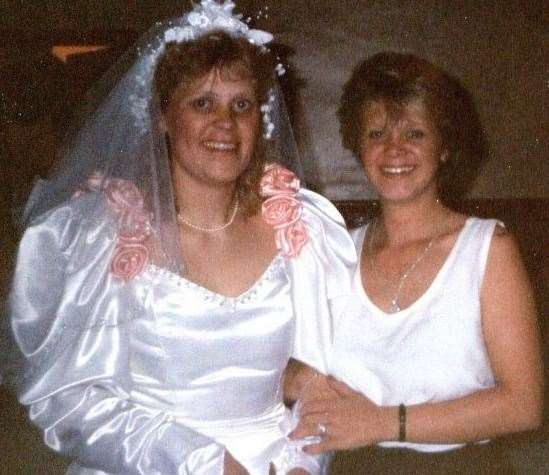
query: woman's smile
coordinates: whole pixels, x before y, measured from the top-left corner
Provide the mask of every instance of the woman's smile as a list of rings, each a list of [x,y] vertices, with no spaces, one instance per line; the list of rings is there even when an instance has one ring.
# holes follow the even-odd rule
[[[203,141],[203,145],[208,149],[214,151],[235,151],[237,148],[237,144],[233,142],[217,141]]]
[[[405,165],[403,166],[386,166],[381,168],[382,172],[387,175],[397,177],[410,174],[416,167],[413,165]]]

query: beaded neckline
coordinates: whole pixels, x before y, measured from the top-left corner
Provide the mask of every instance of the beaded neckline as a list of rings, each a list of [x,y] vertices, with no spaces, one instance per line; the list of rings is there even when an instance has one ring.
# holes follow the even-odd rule
[[[203,286],[165,268],[152,264],[147,267],[146,272],[152,272],[168,279],[177,285],[193,289],[200,293],[206,302],[212,302],[221,306],[229,304],[239,304],[251,302],[257,295],[260,289],[266,282],[271,280],[276,271],[281,267],[284,261],[283,256],[278,252],[273,258],[259,277],[248,289],[236,296],[226,296]]]

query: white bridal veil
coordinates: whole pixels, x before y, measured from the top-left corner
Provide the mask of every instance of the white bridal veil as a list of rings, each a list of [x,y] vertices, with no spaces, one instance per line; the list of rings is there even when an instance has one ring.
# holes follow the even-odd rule
[[[221,29],[232,35],[245,38],[269,54],[268,45],[273,37],[268,33],[250,28],[246,20],[233,13],[234,2],[203,0],[193,10],[177,18],[155,24],[106,74],[92,89],[85,107],[61,151],[59,162],[48,179],[38,181],[32,191],[22,217],[23,226],[27,227],[27,249],[42,256],[39,260],[29,255],[30,268],[43,279],[34,279],[27,292],[36,295],[49,294],[44,304],[54,305],[62,298],[63,282],[68,273],[80,273],[81,282],[72,301],[81,307],[78,320],[43,322],[51,327],[46,343],[27,348],[30,343],[18,342],[18,346],[28,352],[24,369],[12,362],[4,365],[13,377],[9,380],[20,383],[45,369],[77,338],[81,338],[84,331],[121,323],[110,319],[108,307],[102,312],[86,309],[110,268],[91,265],[94,256],[85,255],[92,249],[98,255],[108,251],[90,246],[80,252],[69,248],[75,242],[94,243],[94,237],[109,219],[114,219],[135,252],[121,257],[122,272],[140,249],[141,237],[152,235],[159,248],[155,251],[155,262],[173,273],[184,274],[184,264],[181,259],[179,234],[173,195],[167,144],[164,134],[158,129],[159,107],[153,88],[155,63],[169,41],[182,42],[194,39],[210,31]],[[285,69],[279,64],[273,71],[273,83],[268,102],[262,105],[263,136],[268,160],[281,163],[300,175],[301,168],[289,118],[276,76]],[[52,236],[52,240],[66,244],[67,248],[61,250],[48,247],[48,239],[33,243],[32,227],[48,219],[53,218],[67,223],[61,236]],[[109,218],[105,196],[110,194],[118,204],[113,217]],[[81,257],[68,263],[63,260],[69,254]],[[73,241],[67,237],[76,233],[86,238]],[[126,315],[131,318],[131,307]],[[70,204],[79,201],[78,207]]]

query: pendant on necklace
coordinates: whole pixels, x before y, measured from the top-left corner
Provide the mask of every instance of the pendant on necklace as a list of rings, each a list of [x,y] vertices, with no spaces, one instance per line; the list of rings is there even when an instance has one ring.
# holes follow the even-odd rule
[[[401,309],[396,299],[392,299],[391,302],[390,312],[392,313],[396,313],[401,311]]]

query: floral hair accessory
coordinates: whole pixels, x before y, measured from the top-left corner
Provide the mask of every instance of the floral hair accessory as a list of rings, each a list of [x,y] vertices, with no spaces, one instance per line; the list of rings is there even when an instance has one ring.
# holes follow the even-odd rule
[[[302,219],[303,204],[296,197],[300,187],[299,179],[289,170],[277,164],[271,164],[266,167],[260,185],[261,195],[267,198],[262,205],[262,216],[265,222],[275,228],[275,240],[276,246],[285,257],[296,257],[309,239],[308,231]]]
[[[152,231],[149,214],[144,207],[144,201],[141,191],[131,182],[121,179],[107,179],[99,172],[94,172],[79,191],[73,194],[73,200],[87,192],[102,191],[105,195],[108,204],[116,216],[118,225],[117,240],[112,259],[110,268],[113,275],[127,282],[142,272],[149,260],[149,250],[143,243],[147,240]]]
[[[270,33],[260,30],[249,28],[247,24],[242,21],[242,15],[232,13],[236,3],[229,0],[219,3],[214,0],[202,0],[199,4],[195,5],[193,11],[187,15],[187,24],[184,26],[176,26],[169,29],[165,32],[164,37],[165,42],[185,42],[196,38],[212,30],[221,29],[235,35],[246,37],[250,43],[262,46],[272,41],[273,37]]]
[[[183,17],[183,22],[175,21],[168,23],[168,28],[156,38],[154,44],[148,45],[151,49],[145,62],[143,70],[140,74],[142,84],[146,84],[148,79],[153,73],[157,60],[164,51],[166,44],[172,42],[181,43],[193,40],[211,31],[222,30],[233,36],[246,38],[249,42],[262,48],[267,52],[266,44],[272,41],[273,35],[266,31],[250,28],[247,23],[250,19],[244,20],[242,15],[233,13],[235,3],[230,0],[219,2],[212,0],[201,0],[201,2],[195,5],[192,11]],[[149,105],[147,100],[136,93],[130,98],[132,103],[131,109],[135,119],[137,127],[141,130],[145,130],[147,113]],[[271,139],[275,127],[271,118],[272,104],[275,96],[271,92],[267,103],[262,106],[264,130],[263,135],[265,139]],[[282,63],[278,63],[273,71],[279,76],[283,75],[286,71]]]

